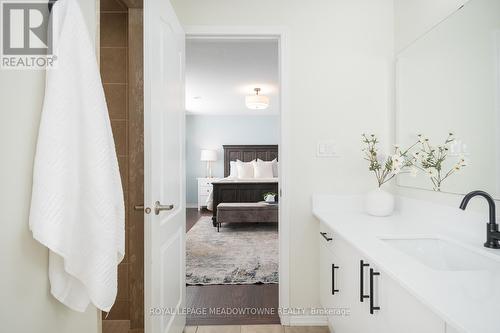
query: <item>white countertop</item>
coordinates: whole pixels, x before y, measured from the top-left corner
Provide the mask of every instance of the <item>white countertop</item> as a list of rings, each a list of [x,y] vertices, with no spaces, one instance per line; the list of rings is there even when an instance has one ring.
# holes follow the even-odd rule
[[[313,200],[313,214],[340,236],[356,248],[386,274],[402,285],[410,293],[438,315],[450,325],[461,332],[474,333],[500,333],[500,270],[449,271],[432,269],[381,240],[386,237],[434,237],[449,240],[478,253],[500,262],[500,250],[487,249],[483,247],[486,236],[487,215],[461,211],[457,208],[433,204],[429,202],[402,198],[398,198],[398,210],[391,217],[373,217],[363,213],[363,198],[358,196],[314,195]]]

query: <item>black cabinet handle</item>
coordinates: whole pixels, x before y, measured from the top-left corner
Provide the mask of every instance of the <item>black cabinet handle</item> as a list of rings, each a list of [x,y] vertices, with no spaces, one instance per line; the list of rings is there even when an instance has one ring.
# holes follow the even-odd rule
[[[374,276],[378,276],[381,274],[378,272],[374,271],[374,269],[370,268],[370,296],[369,294],[370,302],[370,314],[374,314],[375,309],[376,310],[380,310],[380,307],[378,306],[374,306]]]
[[[335,270],[339,268],[339,266],[337,266],[334,264],[333,263],[331,267],[332,277],[332,295],[336,295],[334,294],[340,291],[339,290],[335,288]]]
[[[369,264],[363,262],[365,261],[361,260],[360,261],[360,302],[364,302],[364,299],[369,298],[371,297],[368,295],[364,295],[364,268],[369,266]]]
[[[333,239],[334,238],[328,237],[326,232],[320,232],[321,236],[328,242],[328,241],[332,241]]]

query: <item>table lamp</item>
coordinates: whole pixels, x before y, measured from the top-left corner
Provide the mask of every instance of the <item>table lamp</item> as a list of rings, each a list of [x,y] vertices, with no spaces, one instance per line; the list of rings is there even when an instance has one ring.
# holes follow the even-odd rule
[[[205,150],[201,150],[201,155],[200,160],[204,162],[207,162],[206,169],[206,177],[209,178],[213,178],[212,173],[212,162],[217,161],[217,152],[214,150],[207,150],[203,149]]]

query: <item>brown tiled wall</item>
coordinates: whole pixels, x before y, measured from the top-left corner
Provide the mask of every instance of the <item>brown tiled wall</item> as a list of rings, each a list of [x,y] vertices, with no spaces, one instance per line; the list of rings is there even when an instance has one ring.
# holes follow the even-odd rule
[[[128,164],[129,160],[128,137],[128,23],[128,9],[118,0],[100,0],[100,6],[101,10],[100,17],[100,53],[101,75],[107,102],[114,137],[125,196],[126,218],[127,228],[129,223],[128,213],[130,205],[128,201]],[[129,232],[126,231],[126,253],[124,259],[118,268],[118,292],[115,304],[106,319],[111,320],[117,319],[124,320],[130,320],[129,273],[129,253],[128,249],[129,237]]]
[[[132,210],[134,205],[142,203],[143,199],[143,81],[143,35],[142,8],[126,8],[119,0],[101,0],[100,39],[100,52],[101,74],[115,141],[125,195],[126,217],[126,253],[123,261],[118,268],[118,292],[115,304],[106,318],[103,333],[117,332],[142,333],[144,326],[144,239],[143,212]]]
[[[129,187],[129,199],[131,203],[142,203],[144,199],[144,125],[143,67],[143,10],[139,8],[129,8],[129,74],[128,86],[129,90],[129,115],[128,137],[129,141],[129,171],[128,175]],[[144,212],[130,209],[128,216],[128,230],[129,258],[128,263],[130,311],[130,326],[133,333],[140,333],[144,327]]]

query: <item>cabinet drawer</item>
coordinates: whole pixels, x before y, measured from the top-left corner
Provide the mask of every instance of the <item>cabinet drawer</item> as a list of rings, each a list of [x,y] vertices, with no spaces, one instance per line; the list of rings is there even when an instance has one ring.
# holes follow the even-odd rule
[[[202,187],[210,187],[212,186],[212,182],[215,180],[211,179],[213,180],[208,180],[202,179],[204,180],[199,180],[199,186]]]
[[[200,187],[199,191],[200,191],[199,195],[207,195],[212,191],[212,187]]]
[[[444,322],[440,318],[413,296],[397,282],[388,276],[374,263],[340,236],[334,235],[330,246],[323,245],[326,255],[320,256],[323,265],[325,265],[325,257],[330,257],[332,263],[340,267],[335,273],[335,286],[341,291],[330,300],[334,307],[347,307],[350,311],[350,315],[346,317],[333,316],[329,318],[336,333],[367,332],[400,333],[444,333]],[[320,289],[325,294],[329,293],[330,281],[323,280]],[[323,230],[328,232],[329,228],[325,226]],[[328,268],[330,262],[326,262]]]
[[[206,201],[207,203],[208,196],[199,196],[198,199],[198,205],[202,206],[206,206]]]
[[[444,332],[445,325],[444,321],[412,295],[398,283],[379,270],[381,275],[374,282],[376,303],[381,308],[375,315],[377,323],[380,332],[395,332],[418,333],[424,332],[429,333],[440,333]],[[375,326],[369,325],[370,329]]]

